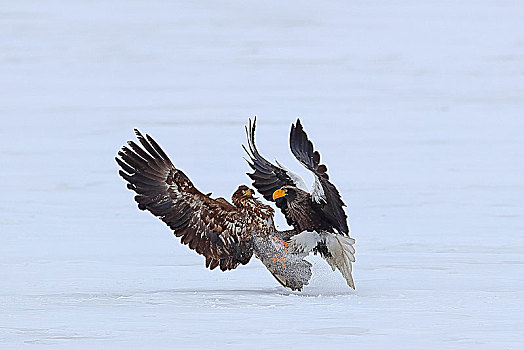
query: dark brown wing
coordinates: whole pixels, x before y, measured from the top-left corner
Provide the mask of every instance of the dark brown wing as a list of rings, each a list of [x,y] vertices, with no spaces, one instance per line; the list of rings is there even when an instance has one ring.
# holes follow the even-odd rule
[[[134,129],[140,145],[131,141],[119,151],[116,160],[122,169],[118,173],[128,182],[127,187],[137,193],[135,199],[140,210],[147,210],[165,222],[174,232],[175,236],[181,237],[181,242],[206,258],[206,267],[213,269],[219,266],[222,271],[236,268],[240,264],[246,264],[253,254],[250,228],[248,227],[246,214],[222,198],[215,200],[200,192],[183,172],[177,169],[157,143],[148,134],[144,137],[139,131]]]
[[[264,198],[269,201],[273,201],[273,192],[282,187],[287,185],[296,186],[296,184],[288,174],[286,170],[271,163],[261,156],[256,146],[255,141],[256,117],[253,122],[249,118],[249,126],[246,126],[246,132],[249,151],[243,144],[242,146],[249,157],[248,164],[255,172],[246,174],[253,180],[253,185]]]
[[[345,205],[342,200],[339,192],[333,184],[329,180],[326,165],[320,163],[320,155],[318,151],[314,150],[313,144],[308,138],[299,119],[297,119],[296,125],[292,123],[290,134],[290,148],[296,159],[315,175],[315,184],[312,193],[313,200],[317,202],[326,218],[342,233],[348,234],[349,230],[347,222],[347,216],[343,208]]]

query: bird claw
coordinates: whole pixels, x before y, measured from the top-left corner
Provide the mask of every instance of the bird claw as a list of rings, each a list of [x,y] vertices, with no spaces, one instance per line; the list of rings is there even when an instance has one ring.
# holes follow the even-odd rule
[[[291,243],[289,243],[287,248],[290,253],[300,253],[300,248],[296,241],[291,241]]]
[[[285,269],[286,266],[286,257],[284,256],[278,257],[278,255],[276,255],[273,257],[269,259],[274,263],[276,263],[278,260]]]
[[[286,242],[280,239],[276,236],[274,236],[275,239],[283,245],[286,252],[287,252],[287,248],[289,247],[290,243],[288,242]]]

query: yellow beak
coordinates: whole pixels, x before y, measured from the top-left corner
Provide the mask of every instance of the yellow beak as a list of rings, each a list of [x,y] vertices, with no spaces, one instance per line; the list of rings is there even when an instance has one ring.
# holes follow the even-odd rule
[[[277,189],[279,190],[276,190],[273,194],[272,198],[274,199],[272,200],[275,200],[282,197],[286,196],[287,194],[285,190]]]

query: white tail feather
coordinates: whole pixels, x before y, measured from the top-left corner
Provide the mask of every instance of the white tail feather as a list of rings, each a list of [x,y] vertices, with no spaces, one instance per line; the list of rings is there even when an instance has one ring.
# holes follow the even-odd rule
[[[355,241],[352,237],[332,234],[326,234],[325,239],[326,245],[331,255],[332,256],[325,259],[333,269],[337,268],[341,273],[350,287],[355,289],[355,285],[352,276],[352,262],[355,262],[355,250],[353,246]]]
[[[301,253],[308,253],[314,249],[320,241],[324,241],[331,256],[332,257],[325,257],[325,259],[334,271],[338,268],[350,288],[356,289],[352,275],[352,263],[355,262],[355,249],[353,246],[356,240],[348,236],[344,236],[340,234],[326,233],[319,234],[315,232],[310,232],[304,231],[297,235],[292,236],[290,240],[290,248],[292,252],[300,254]]]

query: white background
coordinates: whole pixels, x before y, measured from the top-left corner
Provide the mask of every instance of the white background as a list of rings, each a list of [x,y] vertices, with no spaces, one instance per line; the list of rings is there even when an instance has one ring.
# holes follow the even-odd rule
[[[443,349],[524,349],[524,179],[524,2],[507,0],[463,1],[340,1],[331,3],[288,1],[33,1],[3,1],[0,16],[0,348],[7,349],[232,348]],[[138,209],[118,173],[113,157],[135,127],[154,136],[174,161],[202,191],[229,198],[239,184],[248,182],[242,148],[244,123],[256,113],[259,123],[257,142],[262,153],[306,174],[287,149],[289,126],[300,116],[346,202],[357,253],[354,275],[357,290],[350,290],[338,272],[331,272],[324,261],[314,257],[315,269],[312,284],[299,294],[282,289],[257,259],[229,273],[205,270],[203,258],[180,244],[162,222]]]

